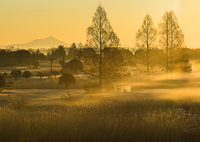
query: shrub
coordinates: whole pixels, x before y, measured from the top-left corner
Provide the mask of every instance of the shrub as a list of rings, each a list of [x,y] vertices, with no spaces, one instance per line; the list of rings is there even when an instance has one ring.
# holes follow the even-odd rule
[[[92,92],[96,92],[100,91],[100,85],[96,83],[90,82],[89,83],[85,83],[83,86],[84,91],[91,93]]]
[[[29,71],[24,71],[23,73],[23,77],[27,78],[28,81],[28,78],[32,76],[32,73]]]
[[[73,75],[68,73],[66,73],[62,74],[59,78],[59,83],[57,84],[61,85],[65,85],[67,87],[72,84],[76,85],[74,84],[76,84],[76,80],[74,76]]]

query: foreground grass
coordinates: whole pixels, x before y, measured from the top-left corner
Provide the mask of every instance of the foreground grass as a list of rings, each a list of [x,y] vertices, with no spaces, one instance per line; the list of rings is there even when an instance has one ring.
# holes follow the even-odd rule
[[[138,95],[108,99],[102,99],[104,102],[92,103],[87,103],[79,105],[53,106],[28,106],[23,109],[14,110],[8,107],[4,107],[0,108],[0,141],[13,142],[37,142],[41,141],[46,142],[55,142],[68,141],[72,142],[81,141],[91,142],[90,141],[100,142],[107,141],[120,142],[124,141],[131,142],[187,142],[193,142],[200,141],[200,126],[198,122],[200,121],[199,115],[200,113],[199,108],[200,104],[194,103],[178,102],[167,100],[147,99],[145,95]]]

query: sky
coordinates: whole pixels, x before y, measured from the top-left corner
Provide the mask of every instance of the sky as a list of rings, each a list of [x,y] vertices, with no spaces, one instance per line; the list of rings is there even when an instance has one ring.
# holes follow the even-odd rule
[[[45,38],[51,36],[70,44],[74,42],[78,44],[81,41],[84,45],[86,41],[86,30],[92,23],[92,18],[99,4],[103,6],[107,14],[107,17],[120,40],[121,45],[125,45],[131,47],[135,47],[135,36],[143,21],[143,19],[148,12],[151,16],[156,27],[161,22],[162,18],[166,11],[173,10],[178,18],[179,25],[184,34],[187,47],[194,48],[200,47],[200,39],[199,41],[200,33],[200,0],[0,0],[0,45],[21,44],[29,42],[33,40]]]

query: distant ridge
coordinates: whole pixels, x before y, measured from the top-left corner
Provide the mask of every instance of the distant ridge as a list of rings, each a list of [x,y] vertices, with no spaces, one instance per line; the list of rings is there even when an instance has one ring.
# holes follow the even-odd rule
[[[12,46],[16,48],[25,48],[23,49],[31,48],[35,48],[33,49],[38,48],[45,48],[58,47],[59,45],[70,46],[70,44],[66,43],[51,36],[48,37],[43,39],[37,39],[27,43],[23,44],[13,44],[8,46]],[[4,47],[3,46],[1,46],[0,47]],[[5,45],[4,48],[5,47],[6,47]]]

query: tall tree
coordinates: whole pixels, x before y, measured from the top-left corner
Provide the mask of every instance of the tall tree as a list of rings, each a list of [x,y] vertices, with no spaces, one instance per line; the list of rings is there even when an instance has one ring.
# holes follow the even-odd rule
[[[127,74],[127,69],[124,57],[123,58],[122,51],[118,48],[113,47],[111,48],[104,48],[101,52],[102,56],[102,60],[101,73],[102,73],[101,82],[103,85],[106,85],[111,83],[117,80],[126,76]],[[99,69],[100,65],[99,60],[99,54],[92,48],[84,48],[81,52],[82,55],[81,55],[84,66],[84,70],[83,70],[93,81],[98,82],[99,82]]]
[[[119,39],[112,28],[108,19],[107,20],[107,15],[104,9],[101,5],[99,5],[93,17],[92,25],[87,29],[87,40],[89,47],[90,47],[94,48],[99,58],[97,59],[99,63],[98,70],[98,78],[100,86],[102,86],[102,75],[103,77],[102,71],[103,61],[102,52],[105,47],[109,48],[110,47],[118,47],[119,43]]]
[[[156,41],[156,32],[157,32],[151,17],[150,14],[147,14],[144,19],[140,29],[138,31],[136,35],[136,43],[138,47],[142,47],[146,48],[146,61],[147,71],[147,75],[149,75],[150,60],[149,53],[149,49],[155,47]]]
[[[162,21],[159,25],[159,43],[161,47],[165,49],[166,59],[166,69],[167,75],[169,71],[172,70],[174,61],[177,59],[175,57],[176,53],[176,49],[184,46],[184,36],[181,29],[180,28],[178,22],[178,20],[174,12],[172,11],[168,12],[168,11],[163,15],[162,20]]]

